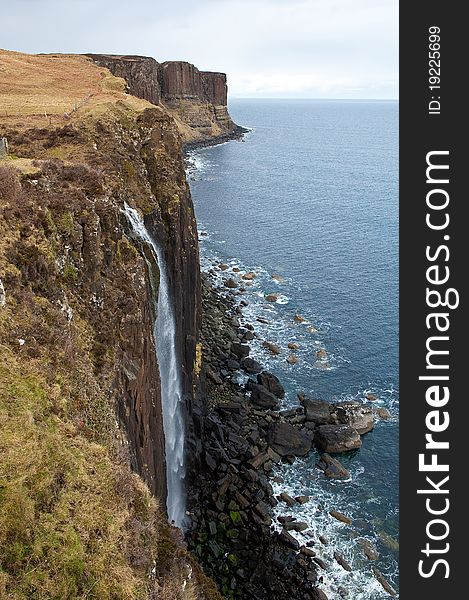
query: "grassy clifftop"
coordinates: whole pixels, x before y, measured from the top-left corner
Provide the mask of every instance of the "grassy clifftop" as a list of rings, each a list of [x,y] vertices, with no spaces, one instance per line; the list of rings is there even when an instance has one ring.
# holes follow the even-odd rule
[[[144,481],[130,469],[132,451],[122,423],[138,406],[117,406],[125,397],[143,403],[147,394],[158,392],[158,381],[149,381],[144,362],[152,355],[149,292],[145,261],[127,234],[119,212],[124,198],[145,212],[161,210],[186,184],[175,177],[179,148],[171,118],[162,109],[124,93],[124,82],[82,56],[34,56],[0,50],[0,135],[9,138],[10,154],[0,164],[0,599],[113,599],[210,600],[220,598],[212,582],[206,578],[186,550],[178,532],[167,524],[164,513]],[[142,447],[153,439],[144,422],[140,431]],[[156,169],[150,183],[145,160]]]

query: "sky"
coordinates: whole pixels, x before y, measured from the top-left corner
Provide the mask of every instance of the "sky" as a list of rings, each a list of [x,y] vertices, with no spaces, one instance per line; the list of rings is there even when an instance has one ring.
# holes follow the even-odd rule
[[[161,62],[168,60],[187,60],[202,70],[221,71],[227,73],[230,97],[392,99],[398,97],[398,0],[50,0],[0,0],[1,48],[32,53],[44,52],[140,54],[154,57]]]

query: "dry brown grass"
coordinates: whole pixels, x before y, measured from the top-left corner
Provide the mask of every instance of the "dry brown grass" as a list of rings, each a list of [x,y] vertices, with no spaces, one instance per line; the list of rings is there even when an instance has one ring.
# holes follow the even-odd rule
[[[147,102],[126,94],[124,80],[113,76],[105,69],[98,67],[87,58],[79,55],[32,55],[0,49],[0,123],[26,127],[42,123],[66,121],[94,111],[103,105],[123,102],[136,110],[141,110],[152,105]]]

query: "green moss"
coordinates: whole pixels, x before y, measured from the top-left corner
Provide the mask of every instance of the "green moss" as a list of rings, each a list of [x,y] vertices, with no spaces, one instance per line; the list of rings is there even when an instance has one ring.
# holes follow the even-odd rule
[[[70,212],[65,212],[59,217],[57,224],[58,230],[63,233],[70,235],[72,234],[75,227],[74,215]]]
[[[71,263],[67,263],[64,267],[63,272],[63,278],[65,282],[69,283],[73,283],[77,281],[78,277],[78,269],[73,265]]]

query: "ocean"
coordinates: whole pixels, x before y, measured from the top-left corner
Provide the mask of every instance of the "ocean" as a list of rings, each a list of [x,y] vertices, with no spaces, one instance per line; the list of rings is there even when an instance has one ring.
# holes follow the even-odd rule
[[[209,271],[222,262],[228,265],[227,271],[217,271],[219,284],[233,268],[257,274],[240,299],[247,301],[242,319],[253,324],[258,338],[254,341],[251,354],[278,376],[288,391],[284,406],[298,405],[297,393],[301,391],[312,397],[334,401],[348,399],[364,401],[369,393],[376,397],[375,406],[389,409],[391,419],[378,422],[374,430],[363,437],[362,449],[339,457],[351,474],[349,482],[328,481],[316,466],[318,456],[315,452],[291,465],[277,467],[276,475],[284,480],[274,484],[276,492],[286,491],[294,495],[308,494],[311,502],[291,509],[278,505],[277,514],[293,514],[310,525],[310,530],[329,539],[328,546],[317,542],[314,548],[329,567],[322,572],[322,586],[331,600],[339,597],[343,586],[354,600],[388,598],[371,571],[374,564],[394,587],[398,589],[398,408],[399,404],[398,341],[398,102],[390,101],[238,100],[230,102],[229,110],[235,122],[251,130],[244,139],[193,151],[188,160],[188,174],[199,227],[202,268]],[[358,539],[370,540],[379,552],[379,559],[373,563],[364,557]],[[333,508],[354,518],[350,527],[332,519],[327,512]],[[349,574],[332,558],[335,548],[341,552],[354,570]],[[261,343],[266,340],[279,346],[281,353],[275,357]],[[295,365],[286,361],[291,353],[299,360]],[[270,293],[276,296],[275,303],[265,300]],[[298,345],[298,349],[288,350],[288,343]]]

